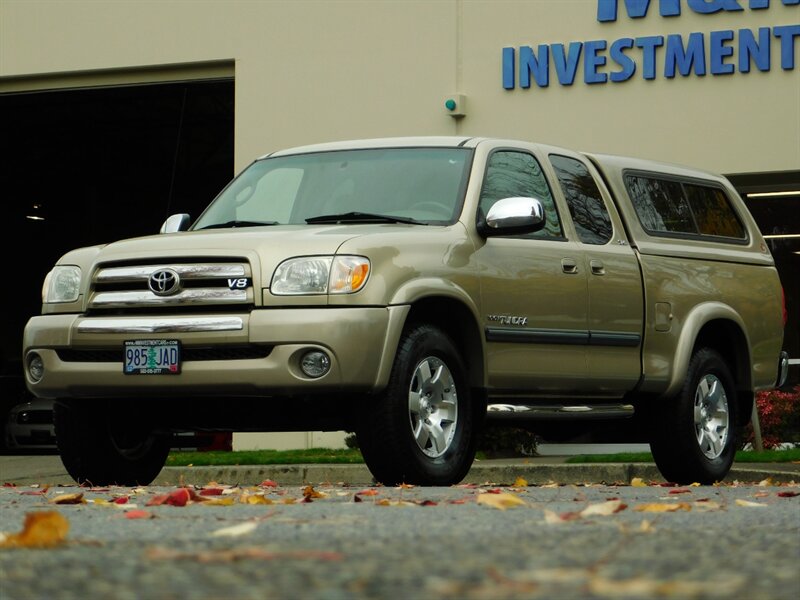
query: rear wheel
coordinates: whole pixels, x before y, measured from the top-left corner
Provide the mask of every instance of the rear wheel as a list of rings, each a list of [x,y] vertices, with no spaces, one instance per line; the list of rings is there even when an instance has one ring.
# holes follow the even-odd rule
[[[366,463],[376,480],[386,485],[405,483],[425,485],[453,485],[465,477],[474,460],[476,439],[474,411],[465,369],[453,343],[444,332],[432,325],[422,324],[411,327],[401,339],[389,383],[382,397],[365,399],[358,418],[357,439]]]
[[[127,413],[108,401],[73,401],[60,400],[55,403],[54,422],[58,449],[67,472],[80,484],[101,485],[148,485],[155,479],[165,464],[170,448],[170,436],[156,433],[151,422],[144,416]]]
[[[722,480],[728,474],[733,462],[738,439],[736,392],[733,378],[723,358],[714,349],[702,348],[695,352],[690,362],[684,386],[677,396],[655,411],[651,447],[655,462],[665,479],[672,482],[684,484],[692,483],[711,484]]]

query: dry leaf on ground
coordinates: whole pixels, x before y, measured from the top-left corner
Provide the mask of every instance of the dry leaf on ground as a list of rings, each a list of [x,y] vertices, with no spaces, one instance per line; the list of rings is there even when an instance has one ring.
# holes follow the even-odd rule
[[[478,495],[477,500],[477,504],[482,504],[501,510],[518,506],[526,506],[526,502],[514,494],[508,493],[483,493]]]
[[[636,505],[633,509],[640,512],[674,512],[683,510],[684,511],[691,511],[691,504],[680,502],[682,503],[647,503]]]
[[[69,524],[66,518],[57,511],[42,511],[26,514],[22,531],[15,534],[9,534],[0,543],[0,547],[15,547],[44,548],[56,546],[64,542],[69,528]]]

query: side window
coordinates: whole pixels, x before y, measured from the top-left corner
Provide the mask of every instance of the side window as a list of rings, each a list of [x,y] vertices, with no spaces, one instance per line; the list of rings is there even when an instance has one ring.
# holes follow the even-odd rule
[[[681,184],[675,181],[657,179],[649,177],[629,175],[626,179],[626,184],[635,210],[643,227],[650,232],[682,233],[697,234],[697,229],[692,216],[687,199],[684,197]]]
[[[684,185],[687,197],[701,235],[715,236],[742,239],[746,238],[744,228],[732,208],[724,192],[718,188],[689,184]]]
[[[495,202],[501,199],[511,197],[533,197],[541,200],[544,206],[546,221],[544,228],[524,237],[563,239],[562,229],[552,194],[539,164],[533,156],[527,153],[518,151],[496,151],[489,158],[478,207],[484,216]]]
[[[557,155],[551,155],[550,159],[569,207],[570,213],[580,239],[584,244],[602,245],[607,243],[612,237],[613,230],[610,218],[599,189],[594,178],[582,162],[573,158]]]
[[[698,238],[710,237],[725,238],[732,242],[746,239],[746,232],[723,190],[717,187],[688,181],[684,182],[641,175],[627,175],[624,180],[638,216],[644,228],[653,233],[687,235]]]

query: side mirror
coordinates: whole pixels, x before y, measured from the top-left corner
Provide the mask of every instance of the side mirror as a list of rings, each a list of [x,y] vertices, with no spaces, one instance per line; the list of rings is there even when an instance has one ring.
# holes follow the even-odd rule
[[[190,215],[185,213],[180,214],[174,214],[168,217],[161,226],[160,233],[173,233],[186,230],[188,228],[190,221]]]
[[[545,215],[542,202],[536,198],[522,197],[508,197],[500,200],[491,206],[485,218],[480,220],[478,224],[478,232],[485,237],[504,235],[509,235],[530,233],[542,229],[545,224]]]

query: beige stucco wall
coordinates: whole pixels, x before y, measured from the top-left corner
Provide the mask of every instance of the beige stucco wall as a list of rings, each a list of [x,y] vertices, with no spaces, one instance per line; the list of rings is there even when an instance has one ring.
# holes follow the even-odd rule
[[[773,39],[771,71],[642,80],[639,73],[625,83],[585,85],[580,68],[574,86],[560,86],[552,72],[550,87],[506,90],[501,86],[501,48],[656,35],[797,24],[800,20],[800,7],[773,0],[768,10],[698,15],[684,5],[681,17],[660,18],[655,0],[646,19],[629,19],[623,10],[615,23],[598,23],[596,0],[364,0],[202,0],[0,0],[0,92],[37,86],[112,83],[132,76],[130,69],[163,65],[226,64],[236,78],[236,169],[241,168],[257,155],[284,146],[344,138],[412,134],[498,135],[531,139],[593,151],[623,153],[690,164],[727,173],[800,169],[800,68],[781,70],[779,42]],[[443,109],[443,101],[456,90],[467,95],[468,115],[457,121]],[[38,76],[73,73],[67,80]],[[795,63],[800,63],[799,40],[795,45]]]

